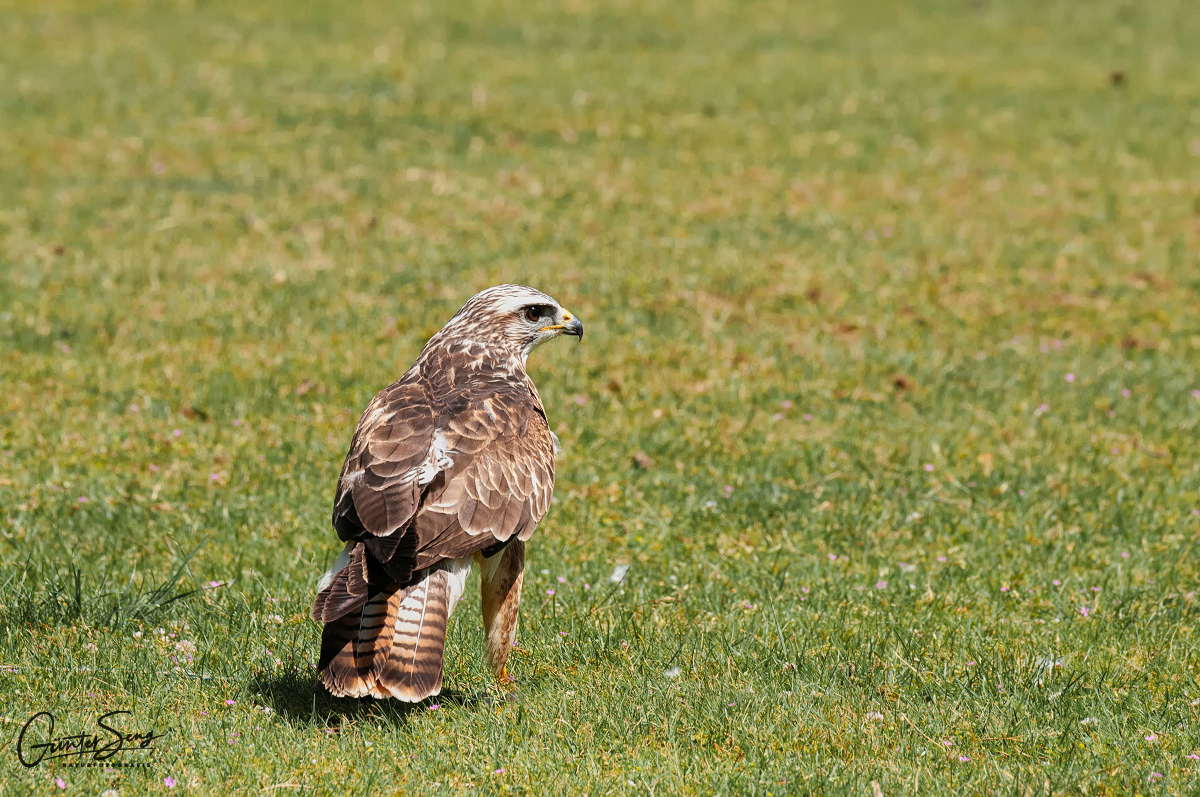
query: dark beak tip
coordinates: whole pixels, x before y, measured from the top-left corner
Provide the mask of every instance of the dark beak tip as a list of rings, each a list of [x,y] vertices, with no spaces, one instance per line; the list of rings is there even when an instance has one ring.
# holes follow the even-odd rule
[[[564,330],[565,334],[576,336],[581,343],[583,336],[583,325],[578,319],[574,319],[567,324]]]

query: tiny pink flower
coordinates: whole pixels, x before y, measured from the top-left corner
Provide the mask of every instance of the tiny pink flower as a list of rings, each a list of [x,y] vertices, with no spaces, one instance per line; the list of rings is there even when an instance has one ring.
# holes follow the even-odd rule
[[[810,591],[808,587],[806,586],[802,586],[801,588],[801,592],[807,595]]]
[[[553,589],[547,589],[545,593],[549,596],[554,596],[557,592]]]
[[[944,563],[948,561],[947,557],[942,555],[936,556],[936,560],[941,563]]]
[[[81,496],[77,499],[80,504],[88,502],[89,498],[85,496]]]
[[[1052,584],[1056,586],[1061,586],[1061,580],[1057,579],[1052,579]]]
[[[505,768],[501,767],[494,770],[493,773],[497,775],[501,774],[505,774],[506,770]]]
[[[568,636],[568,632],[564,631],[560,631],[559,634],[561,637],[565,637]]]
[[[1186,758],[1193,760],[1200,760],[1200,753],[1193,752],[1187,755]]]
[[[977,662],[973,660],[971,660],[966,663],[966,666],[971,667],[969,666],[974,666],[978,663]]]
[[[725,485],[723,489],[727,496],[732,494],[734,491],[734,487],[730,485]]]
[[[1149,782],[1153,782],[1159,780],[1163,778],[1163,774],[1155,771],[1150,773],[1147,779]]]
[[[1121,396],[1127,398],[1132,395],[1132,391],[1127,388],[1123,388],[1120,392]]]
[[[1079,611],[1080,615],[1086,618],[1090,616],[1090,609],[1086,606],[1080,606]]]
[[[584,406],[588,400],[584,396],[575,396],[575,404],[578,406]]]
[[[441,709],[440,708],[440,704],[436,703],[435,703],[428,705],[428,710],[432,711]]]
[[[934,472],[935,468],[934,464],[930,463],[926,463],[923,467],[926,472]]]
[[[1068,372],[1064,378],[1068,383],[1072,383],[1076,381],[1076,376],[1073,372]]]
[[[1156,741],[1158,737],[1153,732],[1144,736],[1144,739],[1148,742],[1152,742]]]
[[[970,761],[969,757],[965,755],[960,755],[958,758],[959,761],[965,763]]]
[[[585,582],[583,585],[583,589],[586,590],[590,590],[590,584]]]
[[[1200,399],[1200,389],[1195,389],[1191,391],[1191,395],[1193,398]]]
[[[1126,551],[1122,551],[1121,554],[1120,554],[1122,558],[1129,558],[1130,554]]]
[[[880,580],[876,582],[875,587],[878,590],[882,590],[887,588],[888,584],[887,580]]]
[[[814,418],[815,417],[811,414],[807,413],[803,415],[803,420],[807,422],[811,422]]]
[[[557,577],[558,584],[559,583],[566,583],[567,581],[568,580],[564,577],[561,576]]]
[[[174,437],[178,438],[182,436],[183,432],[180,428],[175,428],[172,433]]]
[[[1035,411],[1036,414],[1042,414],[1049,411],[1050,408],[1048,404],[1042,403],[1038,405]]]
[[[1000,588],[1002,593],[1003,592],[1008,592],[1010,588],[1006,585]]]
[[[61,790],[66,790],[66,782],[61,778],[56,778],[54,782],[57,787]]]
[[[948,747],[953,746],[953,742],[949,740],[943,740],[943,744]]]
[[[831,554],[827,554],[827,558],[831,561],[833,561],[837,559],[837,555],[833,553],[829,553]]]
[[[789,409],[789,410],[793,408],[793,402],[789,400],[784,400],[780,403],[783,409]]]
[[[163,779],[164,785],[169,789],[174,789],[176,785],[176,781],[173,777],[169,776]]]
[[[1098,592],[1097,593],[1101,591],[1101,588],[1097,586],[1092,586],[1090,591],[1096,592]]]
[[[233,699],[227,699],[223,702],[228,706],[232,706],[236,704],[236,701]]]

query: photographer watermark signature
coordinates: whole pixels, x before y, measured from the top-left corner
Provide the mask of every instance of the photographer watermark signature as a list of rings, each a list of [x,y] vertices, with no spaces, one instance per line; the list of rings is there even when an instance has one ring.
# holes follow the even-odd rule
[[[95,733],[82,732],[55,736],[56,724],[54,715],[46,710],[32,716],[24,725],[18,738],[16,747],[18,759],[23,766],[32,768],[45,761],[65,759],[64,766],[144,767],[148,767],[157,749],[153,745],[167,734],[153,730],[124,730],[121,726],[128,724],[129,711],[112,711],[99,716],[95,722],[100,731]]]

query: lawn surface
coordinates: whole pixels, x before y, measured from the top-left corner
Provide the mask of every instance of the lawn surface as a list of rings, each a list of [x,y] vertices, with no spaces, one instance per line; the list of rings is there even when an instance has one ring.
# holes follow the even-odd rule
[[[764,2],[474,3],[8,2],[0,25],[0,791],[278,793],[1184,794],[1200,792],[1200,312],[1200,16],[1191,2]],[[416,707],[332,700],[315,685],[318,627],[307,618],[317,577],[340,549],[328,522],[336,476],[361,407],[409,366],[424,342],[477,289],[517,281],[548,291],[585,321],[585,342],[543,347],[529,363],[562,446],[555,504],[532,541],[513,694],[496,688],[484,663],[475,586],[451,626],[444,696]],[[30,715],[53,711],[59,733],[93,731],[97,714],[127,709],[124,728],[166,732],[148,769],[19,765],[16,739]]]

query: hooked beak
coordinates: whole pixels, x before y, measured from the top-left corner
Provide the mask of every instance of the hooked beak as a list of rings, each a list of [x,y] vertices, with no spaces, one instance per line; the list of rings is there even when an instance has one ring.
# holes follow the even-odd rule
[[[574,336],[582,340],[583,334],[583,327],[581,322],[568,311],[563,310],[563,323],[544,327],[538,331],[555,330],[560,330],[562,334]]]
[[[568,313],[564,313],[566,323],[563,325],[563,334],[575,336],[581,341],[583,336],[583,326],[580,320],[572,316]]]

